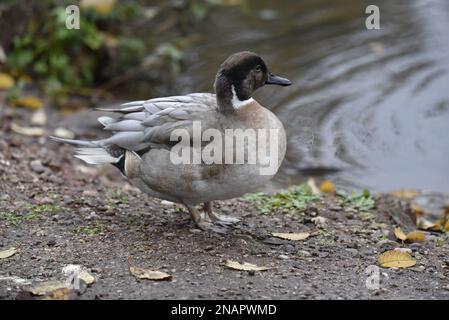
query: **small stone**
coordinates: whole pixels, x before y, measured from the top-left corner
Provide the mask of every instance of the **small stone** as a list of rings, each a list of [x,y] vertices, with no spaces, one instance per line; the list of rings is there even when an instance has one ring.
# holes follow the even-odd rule
[[[411,254],[412,252],[412,250],[408,248],[402,248],[396,247],[398,248],[394,248],[394,250],[402,252]]]
[[[299,254],[302,256],[306,257],[310,257],[311,255],[311,253],[307,251],[303,250],[299,250],[298,253]]]
[[[282,255],[282,254],[278,256],[279,259],[283,260],[287,260],[290,258],[286,255]]]
[[[39,159],[37,159],[30,162],[30,168],[35,172],[39,174],[44,172],[45,171],[45,167],[44,167]]]
[[[47,244],[48,246],[52,246],[56,245],[56,241],[53,239],[52,239],[48,241]]]

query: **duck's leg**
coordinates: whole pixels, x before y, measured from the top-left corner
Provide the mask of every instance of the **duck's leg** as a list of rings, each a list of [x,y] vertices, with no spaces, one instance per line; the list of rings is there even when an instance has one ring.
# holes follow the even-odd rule
[[[204,212],[206,212],[211,221],[226,225],[232,225],[237,223],[241,220],[235,217],[222,215],[213,212],[212,206],[212,202],[211,201],[209,202],[205,202],[203,208]]]
[[[218,225],[212,222],[208,217],[208,216],[203,213],[199,212],[197,208],[193,205],[185,204],[189,211],[193,220],[199,229],[206,231],[212,231],[223,234],[228,232],[229,228],[223,225]]]

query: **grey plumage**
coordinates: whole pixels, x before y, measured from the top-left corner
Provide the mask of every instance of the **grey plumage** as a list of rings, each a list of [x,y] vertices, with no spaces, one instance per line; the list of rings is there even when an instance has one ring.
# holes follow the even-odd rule
[[[235,218],[224,217],[212,212],[211,201],[232,198],[254,190],[266,184],[278,169],[285,155],[286,141],[285,132],[282,125],[275,115],[251,98],[251,94],[266,83],[284,85],[289,85],[289,80],[270,74],[264,62],[258,55],[251,52],[240,52],[229,57],[221,66],[216,76],[215,85],[216,94],[204,93],[195,93],[182,96],[175,96],[128,102],[115,109],[102,108],[97,110],[112,112],[115,116],[103,116],[97,119],[111,135],[104,139],[89,141],[52,138],[57,141],[78,145],[75,157],[92,164],[113,163],[137,187],[151,196],[184,204],[188,209],[194,221],[201,229],[221,232],[225,230],[224,225],[237,222]],[[201,125],[201,134],[208,129],[214,129],[223,135],[227,129],[239,129],[239,132],[248,129],[275,129],[277,141],[267,148],[278,151],[269,155],[274,164],[269,174],[261,174],[262,163],[229,164],[204,162],[178,163],[172,159],[172,148],[178,141],[170,141],[175,129],[182,129],[190,135],[187,143],[193,144],[193,130],[196,120]],[[206,216],[201,215],[194,206],[199,203],[204,203]],[[213,142],[200,140],[201,148]],[[244,150],[244,158],[248,158],[248,150]],[[230,152],[242,152],[233,148]]]

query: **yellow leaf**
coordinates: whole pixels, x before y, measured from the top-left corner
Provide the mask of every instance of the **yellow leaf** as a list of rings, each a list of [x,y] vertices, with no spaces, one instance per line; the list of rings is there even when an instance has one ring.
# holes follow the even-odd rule
[[[449,218],[446,223],[444,228],[447,233],[449,230]]]
[[[420,231],[413,231],[407,234],[407,236],[406,241],[411,242],[424,242],[425,240],[425,236],[424,232]]]
[[[398,190],[390,192],[391,195],[404,199],[412,199],[416,197],[419,194],[417,190],[411,189],[402,189]]]
[[[17,253],[18,250],[16,248],[12,247],[6,250],[0,251],[0,259],[4,259],[12,256]]]
[[[45,134],[45,130],[39,127],[24,127],[20,126],[15,123],[11,123],[11,130],[19,134],[21,134],[27,136],[41,136]]]
[[[391,250],[385,252],[379,256],[378,261],[381,267],[390,268],[407,268],[415,265],[417,261],[413,259],[408,253],[397,250]]]
[[[144,269],[139,267],[129,265],[129,269],[130,273],[136,277],[140,279],[157,280],[171,280],[172,276],[171,275],[161,271]]]
[[[115,5],[117,1],[115,0],[82,0],[81,3],[81,7],[84,8],[93,8],[99,13],[103,15],[107,15],[113,8]]]
[[[15,82],[13,78],[8,74],[4,73],[0,73],[0,90],[6,90],[10,89],[14,86]]]
[[[404,233],[400,227],[398,227],[394,229],[394,233],[397,238],[403,241],[405,241],[407,239],[407,235]]]
[[[283,239],[295,241],[303,240],[307,239],[310,235],[310,233],[305,232],[301,232],[299,233],[272,233],[273,236],[276,237]]]
[[[28,97],[21,97],[13,101],[13,104],[17,106],[28,108],[33,110],[37,110],[43,107],[43,102],[39,98],[31,96],[26,96]]]
[[[49,296],[43,298],[43,300],[70,300],[74,299],[71,297],[74,296],[74,292],[71,289],[67,288],[59,288],[52,292],[51,292]]]
[[[62,281],[46,281],[48,282],[43,282],[24,288],[25,291],[29,292],[34,295],[40,296],[48,294],[61,289],[67,288],[67,283],[66,283]]]
[[[335,187],[333,183],[329,180],[325,180],[320,184],[320,188],[321,192],[326,193],[334,193],[335,191]]]
[[[227,261],[225,265],[229,268],[237,270],[246,271],[265,271],[269,269],[268,267],[262,267],[249,263],[246,262],[242,264],[236,261],[228,260]]]

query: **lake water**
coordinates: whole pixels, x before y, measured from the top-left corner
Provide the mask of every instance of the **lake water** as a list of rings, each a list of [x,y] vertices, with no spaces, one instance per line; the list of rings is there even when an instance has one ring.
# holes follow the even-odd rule
[[[215,11],[209,21],[197,32],[195,44],[187,56],[191,63],[178,82],[182,92],[211,91],[217,67],[229,54],[243,50],[252,50],[262,55],[273,72],[289,78],[294,84],[289,87],[265,87],[257,92],[255,98],[275,112],[285,125],[288,136],[288,149],[286,159],[274,184],[283,186],[301,182],[309,176],[332,179],[339,186],[349,188],[367,188],[377,191],[387,191],[400,188],[412,188],[449,192],[449,0],[431,0],[375,1],[380,8],[381,30],[366,30],[365,25],[365,7],[371,3],[357,0],[312,0],[294,1],[283,0],[279,1],[241,1],[241,6],[231,6]]]

